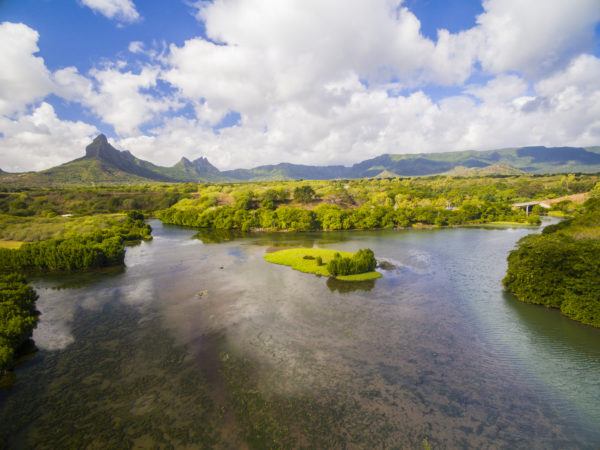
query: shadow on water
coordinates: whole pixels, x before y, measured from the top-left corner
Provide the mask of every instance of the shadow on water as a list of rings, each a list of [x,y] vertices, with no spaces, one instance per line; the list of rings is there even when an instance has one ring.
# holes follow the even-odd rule
[[[338,292],[342,294],[358,291],[371,291],[375,286],[375,280],[355,281],[350,282],[346,281],[339,280],[335,278],[329,277],[326,283],[327,286],[331,292]]]
[[[70,274],[55,274],[50,276],[40,277],[33,277],[31,280],[34,285],[40,284],[46,286],[51,286],[51,288],[59,290],[64,289],[73,289],[86,287],[96,283],[116,277],[125,273],[127,267],[121,266],[114,266],[95,270],[90,272]]]
[[[199,240],[205,244],[217,244],[229,242],[237,240],[247,240],[240,243],[263,246],[282,247],[313,247],[317,245],[324,245],[337,243],[346,241],[352,239],[352,232],[298,232],[294,233],[280,232],[245,232],[238,230],[222,230],[196,229],[196,234],[192,237]]]
[[[517,316],[522,326],[523,330],[528,332],[535,340],[543,342],[558,342],[562,345],[569,346],[569,350],[580,353],[583,355],[600,357],[600,346],[589,345],[598,339],[600,335],[600,329],[579,323],[563,315],[556,309],[522,302],[510,293],[504,292],[503,297],[506,304]]]
[[[588,424],[589,430],[595,430],[595,438],[600,439],[600,430],[597,426],[600,421],[600,411],[597,407],[600,402],[600,378],[599,374],[600,346],[596,345],[600,337],[599,329],[576,322],[561,314],[559,310],[522,302],[510,293],[504,292],[503,297],[508,310],[512,313],[514,320],[510,332],[521,338],[521,345],[513,344],[517,352],[532,371],[566,398],[570,398],[584,413],[577,420]],[[574,411],[570,414],[576,415]]]

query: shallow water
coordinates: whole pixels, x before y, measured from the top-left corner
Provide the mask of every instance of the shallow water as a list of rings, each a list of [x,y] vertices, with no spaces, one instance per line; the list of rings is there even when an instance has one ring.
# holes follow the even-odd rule
[[[153,223],[155,240],[128,249],[125,270],[35,281],[42,317],[33,337],[40,351],[18,367],[14,388],[0,393],[0,441],[13,448],[210,448],[270,447],[351,448],[422,448],[425,441],[435,448],[599,448],[600,440],[600,331],[568,320],[555,311],[524,304],[503,293],[501,280],[506,268],[506,255],[520,237],[535,231],[522,229],[468,229],[259,235],[228,240],[227,235],[195,235],[195,231]],[[368,247],[397,267],[378,280],[354,285],[321,278],[264,262],[263,253],[272,247],[313,245],[348,250]]]

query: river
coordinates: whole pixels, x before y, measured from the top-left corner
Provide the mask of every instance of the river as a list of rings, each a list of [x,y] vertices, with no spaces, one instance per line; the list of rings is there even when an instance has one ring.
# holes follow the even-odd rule
[[[235,239],[152,222],[154,240],[127,249],[126,268],[90,274],[34,280],[41,318],[33,337],[39,350],[18,367],[14,387],[0,392],[0,442],[11,448],[427,448],[600,448],[600,330],[573,322],[553,310],[521,303],[503,292],[501,284],[508,252],[522,236],[538,230],[461,228],[457,229],[252,235]],[[264,262],[264,251],[292,246],[315,246],[351,250],[368,247],[396,267],[374,282],[354,284],[340,283]]]

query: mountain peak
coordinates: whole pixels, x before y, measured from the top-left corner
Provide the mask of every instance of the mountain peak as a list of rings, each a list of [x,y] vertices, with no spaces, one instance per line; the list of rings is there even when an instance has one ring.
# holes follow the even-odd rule
[[[192,162],[198,173],[219,173],[219,171],[216,167],[212,165],[206,157],[199,157]]]
[[[107,136],[101,133],[91,142],[93,143],[97,143],[108,144],[108,141]]]
[[[107,137],[103,134],[99,134],[86,148],[86,157],[91,158],[107,159],[111,159],[120,156],[121,152],[116,149],[108,142]]]

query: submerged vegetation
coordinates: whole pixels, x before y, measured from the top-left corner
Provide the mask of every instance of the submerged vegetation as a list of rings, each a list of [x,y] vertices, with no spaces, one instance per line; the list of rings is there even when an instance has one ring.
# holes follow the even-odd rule
[[[26,280],[22,275],[14,274],[0,275],[0,378],[4,375],[6,371],[12,367],[18,351],[31,337],[38,320],[38,314],[35,308],[35,303],[38,297],[35,291],[28,285]]]
[[[597,187],[592,196],[574,216],[557,224],[546,227],[540,235],[529,235],[520,240],[516,249],[511,252],[508,258],[508,269],[504,282],[505,287],[522,301],[559,309],[565,315],[573,319],[600,328],[600,191]]]
[[[289,266],[296,270],[321,276],[330,276],[343,281],[362,281],[375,279],[381,277],[381,273],[375,272],[376,262],[373,252],[369,249],[362,249],[355,253],[347,252],[339,252],[335,250],[318,248],[295,248],[281,250],[265,254],[265,260],[272,263]]]

